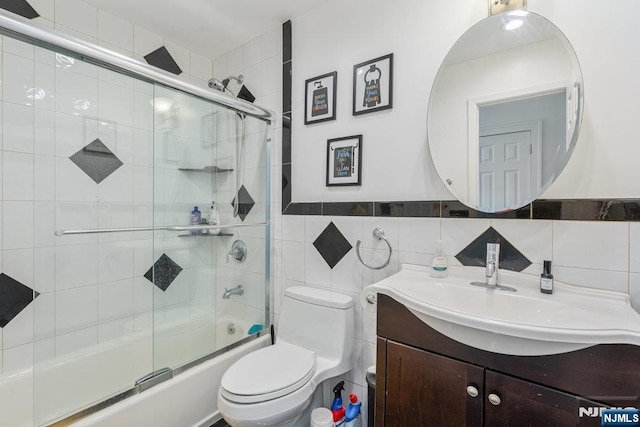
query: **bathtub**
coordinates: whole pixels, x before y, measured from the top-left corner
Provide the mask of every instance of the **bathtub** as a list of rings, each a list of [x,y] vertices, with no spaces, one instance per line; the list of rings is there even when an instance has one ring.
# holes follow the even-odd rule
[[[73,424],[73,427],[102,427],[125,426],[148,427],[208,427],[221,418],[217,406],[217,394],[222,375],[230,365],[244,355],[263,347],[270,345],[270,335],[266,334],[199,365],[159,385],[87,417]]]
[[[149,327],[134,328],[132,323],[124,324],[125,336],[37,364],[32,368],[0,374],[0,426],[26,427],[47,424],[114,396],[105,396],[105,390],[121,391],[130,390],[139,377],[152,371],[156,352],[155,366],[179,366],[211,351],[211,346],[202,345],[202,341],[214,339],[216,348],[224,348],[248,336],[249,323],[226,316],[215,318],[209,313],[164,323],[155,332],[153,338]],[[130,397],[74,424],[80,426],[186,426],[209,426],[208,422],[218,417],[216,395],[221,377],[227,367],[244,354],[270,344],[269,334],[264,335],[183,372],[169,380],[143,392]],[[235,333],[230,335],[227,331],[229,323],[235,324]],[[184,345],[189,345],[189,355],[178,350]]]

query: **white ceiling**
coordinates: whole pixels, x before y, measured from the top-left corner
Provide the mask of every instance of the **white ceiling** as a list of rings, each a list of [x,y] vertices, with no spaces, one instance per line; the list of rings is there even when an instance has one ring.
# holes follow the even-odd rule
[[[215,58],[267,31],[319,5],[318,0],[131,0],[83,0],[87,3],[160,35],[171,41],[208,57]]]

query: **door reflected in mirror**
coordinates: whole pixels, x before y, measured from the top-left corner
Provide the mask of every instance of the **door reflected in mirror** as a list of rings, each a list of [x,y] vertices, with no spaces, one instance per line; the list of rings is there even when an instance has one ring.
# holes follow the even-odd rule
[[[441,66],[434,82],[429,103],[428,130],[430,151],[440,177],[456,198],[474,209],[485,212],[501,212],[519,208],[533,201],[553,182],[568,161],[577,140],[582,106],[582,79],[578,61],[568,41],[556,27],[541,16],[521,11],[493,15],[475,25],[456,42]],[[520,26],[509,25],[515,19],[523,22]]]

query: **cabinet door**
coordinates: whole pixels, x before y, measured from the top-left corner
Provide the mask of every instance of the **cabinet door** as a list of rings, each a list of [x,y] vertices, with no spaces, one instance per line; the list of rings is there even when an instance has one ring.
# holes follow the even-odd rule
[[[485,378],[485,405],[485,427],[565,427],[569,426],[590,427],[601,427],[600,416],[590,417],[585,413],[587,408],[603,406],[601,404],[579,397],[505,375],[486,369]],[[580,417],[580,407],[585,409]],[[590,411],[595,414],[596,410]]]
[[[483,368],[479,367],[393,342],[388,340],[387,349],[385,416],[385,427],[402,426],[428,426],[439,427],[482,426]]]

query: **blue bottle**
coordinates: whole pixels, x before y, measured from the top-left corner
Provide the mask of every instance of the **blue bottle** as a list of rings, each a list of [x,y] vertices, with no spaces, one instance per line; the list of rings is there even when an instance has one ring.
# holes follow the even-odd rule
[[[200,225],[201,223],[201,213],[198,209],[198,206],[194,206],[194,208],[192,212],[191,213],[190,221],[190,225]],[[198,230],[192,230],[190,234],[195,235],[200,234]]]
[[[334,399],[330,408],[333,415],[333,420],[336,426],[342,426],[345,421],[345,407],[344,409],[341,393],[344,389],[344,381],[340,381],[333,389]]]
[[[349,396],[350,401],[347,407],[345,417],[345,427],[361,427],[362,423],[360,414],[361,410],[361,403],[358,398],[355,394],[351,393]]]

